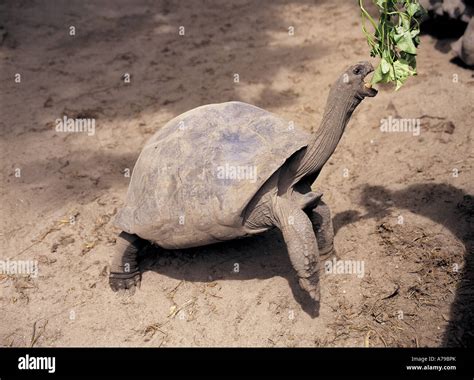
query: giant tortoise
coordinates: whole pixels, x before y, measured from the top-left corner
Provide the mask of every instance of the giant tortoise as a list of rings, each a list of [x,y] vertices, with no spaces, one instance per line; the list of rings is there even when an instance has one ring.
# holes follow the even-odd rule
[[[366,75],[374,70],[369,62],[360,62],[347,69],[331,87],[321,125],[315,134],[311,134],[272,113],[252,105],[234,101],[197,107],[176,117],[155,133],[144,147],[134,167],[124,207],[118,212],[115,222],[122,231],[119,235],[109,277],[110,286],[114,290],[125,289],[134,290],[141,280],[137,257],[144,245],[150,243],[166,249],[177,249],[201,246],[262,233],[276,227],[281,231],[292,264],[298,277],[300,286],[307,291],[312,299],[319,302],[319,256],[330,254],[333,249],[333,230],[329,208],[322,200],[319,192],[312,191],[311,186],[334,151],[354,110],[366,96],[373,97],[378,92],[363,81]]]

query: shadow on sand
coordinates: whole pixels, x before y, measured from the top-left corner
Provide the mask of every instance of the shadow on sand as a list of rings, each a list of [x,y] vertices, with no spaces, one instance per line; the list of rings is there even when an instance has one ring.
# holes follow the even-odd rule
[[[284,242],[279,231],[275,229],[261,235],[200,247],[177,250],[167,250],[154,246],[150,246],[141,252],[140,268],[142,272],[150,270],[175,279],[191,282],[211,282],[217,280],[234,280],[239,281],[253,279],[266,279],[279,276],[287,280],[295,299],[306,313],[312,317],[318,317],[319,307],[299,286],[296,274],[290,262]],[[239,270],[235,273],[234,268],[235,263],[239,263]]]
[[[334,216],[334,222],[336,231],[346,224],[357,222],[362,219],[369,219],[373,218],[380,220],[389,215],[391,208],[403,209],[428,218],[450,231],[464,246],[466,251],[465,260],[462,266],[462,276],[457,288],[455,298],[450,311],[449,324],[443,337],[442,346],[472,347],[474,343],[474,336],[472,332],[474,327],[474,259],[473,255],[474,245],[474,205],[473,196],[453,186],[447,184],[426,183],[413,185],[398,191],[390,191],[381,186],[365,186],[362,190],[360,203],[366,210],[366,214],[361,215],[356,211],[347,211]]]

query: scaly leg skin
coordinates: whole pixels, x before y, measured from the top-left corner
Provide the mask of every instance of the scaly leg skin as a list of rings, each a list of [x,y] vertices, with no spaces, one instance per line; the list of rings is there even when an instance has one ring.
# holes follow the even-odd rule
[[[327,259],[334,253],[334,230],[332,222],[330,210],[328,206],[321,200],[320,200],[316,208],[315,208],[308,213],[308,215],[312,223],[314,232],[315,232],[318,244],[320,258],[323,260]]]
[[[140,285],[141,277],[137,261],[138,253],[147,243],[136,235],[129,234],[125,232],[121,232],[117,239],[117,243],[115,247],[115,254],[112,260],[109,279],[109,285],[113,291],[126,290],[131,294],[135,292],[135,287]]]
[[[317,309],[319,306],[320,295],[319,272],[319,254],[317,242],[313,229],[313,225],[305,212],[300,209],[298,205],[278,196],[274,203],[273,208],[275,224],[282,232],[287,248],[292,265],[296,271],[299,278],[299,283],[302,289],[304,289],[317,304]]]

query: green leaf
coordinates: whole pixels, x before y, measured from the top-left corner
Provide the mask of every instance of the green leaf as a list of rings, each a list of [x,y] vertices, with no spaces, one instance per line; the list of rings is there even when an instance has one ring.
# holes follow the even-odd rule
[[[408,16],[404,13],[399,13],[399,27],[402,27],[404,31],[409,31],[411,26],[411,20],[409,16]]]
[[[416,48],[413,42],[413,40],[409,31],[408,31],[401,34],[395,34],[394,37],[395,42],[398,48],[402,51],[412,54],[416,54]]]
[[[416,28],[415,28],[410,31],[410,35],[413,39],[414,38],[419,35],[420,31],[420,29]]]
[[[380,65],[382,73],[384,74],[388,73],[390,69],[390,64],[384,59],[386,58],[382,58],[380,62]]]
[[[378,65],[374,72],[374,74],[371,81],[372,84],[381,83],[389,83],[395,80],[395,75],[394,71],[393,66],[387,63],[389,68],[389,70],[385,73],[383,73],[381,64]]]
[[[378,65],[376,68],[372,77],[371,83],[374,84],[381,82],[383,79],[384,74],[383,73],[381,67],[381,65]]]
[[[397,91],[403,85],[410,76],[416,75],[416,49],[420,42],[419,36],[420,32],[419,25],[420,19],[425,12],[423,8],[420,4],[420,0],[359,0],[359,5],[361,9],[362,18],[364,22],[362,29],[367,39],[371,56],[380,58],[379,64],[376,68],[372,79],[372,83],[395,83]],[[364,7],[363,2],[371,1],[377,6],[379,13],[378,23],[372,17]],[[373,32],[369,33],[365,25],[370,22]]]
[[[412,17],[418,12],[422,10],[422,8],[420,4],[416,3],[408,3],[406,6],[406,10],[408,14]]]
[[[398,1],[399,0],[374,0],[374,2],[379,8],[383,10],[385,9],[389,11],[392,11]]]
[[[382,9],[384,8],[384,4],[386,3],[386,0],[376,0],[374,1],[377,6]]]
[[[395,74],[396,82],[396,91],[403,85],[408,78],[408,77],[416,74],[415,70],[411,68],[407,62],[403,60],[397,60],[399,61],[395,61],[393,65]]]

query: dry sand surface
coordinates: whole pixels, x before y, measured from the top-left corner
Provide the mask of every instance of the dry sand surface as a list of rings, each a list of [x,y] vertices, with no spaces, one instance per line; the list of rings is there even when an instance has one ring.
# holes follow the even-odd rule
[[[339,146],[314,185],[332,208],[336,232],[335,243],[339,259],[364,261],[364,276],[322,273],[322,303],[319,317],[312,316],[310,302],[299,288],[280,234],[276,230],[262,236],[205,247],[178,251],[147,250],[142,262],[142,287],[131,297],[111,292],[107,275],[118,231],[112,221],[124,200],[132,167],[145,141],[171,118],[200,105],[235,100],[251,103],[292,120],[307,131],[318,127],[330,85],[347,65],[369,58],[356,3],[349,1],[100,1],[2,1],[0,39],[1,117],[1,260],[38,260],[38,277],[0,274],[0,346],[19,346],[473,346],[473,281],[473,150],[474,72],[455,63],[446,48],[450,41],[423,34],[418,61],[419,74],[398,92],[382,87],[375,98],[366,99],[355,112]],[[56,132],[55,120],[64,116],[96,119],[95,135]],[[381,120],[391,117],[420,119],[421,133],[381,133]],[[178,35],[180,25],[185,27],[185,36]],[[15,73],[21,74],[21,83],[15,83]],[[130,83],[124,83],[125,72],[130,74]],[[234,83],[234,74],[239,73],[240,83]],[[75,26],[75,36],[70,36],[70,26]]]

